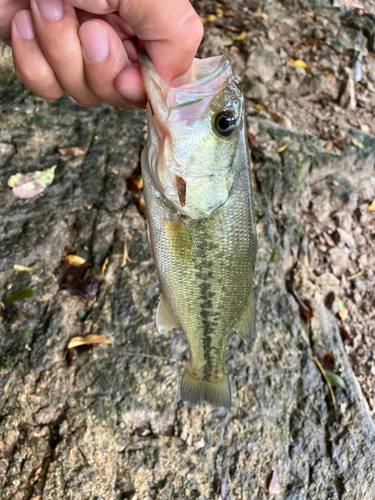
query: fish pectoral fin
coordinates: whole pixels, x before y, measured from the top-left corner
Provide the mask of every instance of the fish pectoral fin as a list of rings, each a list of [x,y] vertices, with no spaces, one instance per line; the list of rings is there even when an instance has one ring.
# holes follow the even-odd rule
[[[244,308],[239,318],[236,323],[232,328],[240,337],[244,342],[246,344],[255,338],[255,313],[253,297],[253,293],[251,292],[247,305]]]
[[[231,405],[231,393],[228,375],[226,373],[221,382],[212,382],[205,380],[194,379],[190,374],[186,366],[182,376],[180,388],[180,395],[181,399],[186,406],[192,407],[199,403],[206,402],[215,408],[222,408],[229,412]]]
[[[162,295],[161,294],[159,303],[157,309],[156,318],[156,322],[157,328],[160,334],[164,334],[171,331],[175,328],[179,328],[179,326],[166,305]]]

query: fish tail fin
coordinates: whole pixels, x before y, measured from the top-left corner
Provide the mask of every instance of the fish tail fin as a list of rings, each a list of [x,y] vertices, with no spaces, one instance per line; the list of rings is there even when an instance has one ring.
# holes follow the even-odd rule
[[[229,379],[226,373],[222,381],[218,382],[212,382],[205,380],[197,379],[191,376],[186,366],[181,379],[180,392],[181,399],[186,406],[192,407],[199,403],[206,402],[216,408],[222,408],[229,411],[231,406],[231,393]]]

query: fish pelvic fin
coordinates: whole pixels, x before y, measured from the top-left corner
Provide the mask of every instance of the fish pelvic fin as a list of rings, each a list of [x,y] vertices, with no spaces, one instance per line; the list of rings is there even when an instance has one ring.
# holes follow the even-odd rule
[[[255,310],[252,290],[247,304],[244,308],[240,316],[237,321],[233,327],[233,329],[240,337],[244,341],[245,345],[255,339],[256,334],[255,325]]]
[[[174,318],[170,312],[166,304],[162,295],[161,294],[156,314],[156,322],[157,328],[160,334],[164,334],[171,331],[175,328],[179,328],[179,326]]]
[[[221,408],[229,411],[231,407],[231,393],[229,379],[227,374],[225,374],[223,380],[219,382],[209,382],[211,381],[197,379],[191,376],[186,366],[181,379],[180,392],[181,399],[186,406],[191,407],[203,402],[208,402],[213,408]]]

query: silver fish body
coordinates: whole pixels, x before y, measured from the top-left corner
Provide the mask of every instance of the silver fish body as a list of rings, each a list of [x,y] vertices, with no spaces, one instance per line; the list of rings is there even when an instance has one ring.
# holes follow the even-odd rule
[[[215,407],[230,408],[231,403],[230,386],[225,366],[224,355],[229,332],[233,328],[246,343],[253,337],[255,320],[253,294],[253,274],[256,250],[256,235],[253,216],[247,136],[243,113],[243,99],[226,59],[195,60],[196,67],[189,83],[177,89],[166,86],[157,75],[147,56],[142,54],[141,64],[150,102],[147,107],[149,132],[148,143],[142,154],[142,170],[151,248],[160,280],[161,297],[157,313],[157,326],[161,333],[181,326],[188,341],[190,356],[182,378],[180,390],[182,402],[190,406],[206,401]]]

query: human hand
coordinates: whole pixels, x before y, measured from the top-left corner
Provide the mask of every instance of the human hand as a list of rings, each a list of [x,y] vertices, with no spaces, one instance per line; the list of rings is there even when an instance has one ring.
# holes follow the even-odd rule
[[[203,34],[202,24],[188,0],[75,0],[0,0],[0,38],[12,46],[15,70],[18,77],[36,94],[46,99],[58,99],[65,91],[80,104],[87,107],[97,106],[103,102],[126,109],[145,106],[146,97],[138,61],[139,48],[144,47],[162,78],[169,83],[186,72],[190,66]]]

